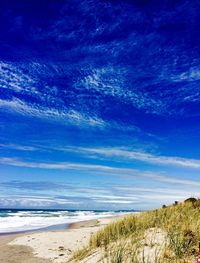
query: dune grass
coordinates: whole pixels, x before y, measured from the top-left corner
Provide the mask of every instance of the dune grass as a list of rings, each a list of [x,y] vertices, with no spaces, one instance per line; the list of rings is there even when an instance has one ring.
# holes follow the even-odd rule
[[[102,262],[117,263],[161,263],[189,263],[196,262],[195,259],[198,253],[198,246],[200,239],[200,200],[195,200],[173,205],[171,206],[156,210],[144,212],[136,215],[129,215],[120,220],[112,223],[91,236],[89,246],[78,252],[77,261],[80,261],[90,253],[99,249],[104,251]],[[162,245],[156,247],[153,251],[155,254],[153,259],[145,256],[145,247],[151,250],[156,244],[156,240],[145,245],[145,235],[150,230],[159,230],[163,234],[164,240]],[[152,237],[156,235],[153,234]]]

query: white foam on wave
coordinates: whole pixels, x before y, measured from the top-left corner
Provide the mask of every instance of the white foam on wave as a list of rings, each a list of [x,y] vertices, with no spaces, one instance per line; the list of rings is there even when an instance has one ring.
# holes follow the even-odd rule
[[[100,218],[116,215],[116,212],[98,212],[98,213],[91,211],[57,211],[53,212],[43,211],[20,211],[16,213],[10,213],[5,217],[0,217],[0,233],[18,232],[22,231],[35,230],[48,227],[55,225],[64,224],[74,223],[76,222],[88,220]]]

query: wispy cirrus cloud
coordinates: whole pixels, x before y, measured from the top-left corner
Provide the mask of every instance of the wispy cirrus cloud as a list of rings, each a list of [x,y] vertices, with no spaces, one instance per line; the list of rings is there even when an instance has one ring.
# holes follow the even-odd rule
[[[64,206],[70,205],[74,205],[78,204],[78,202],[70,200],[62,199],[60,198],[54,199],[54,197],[41,197],[37,195],[33,196],[28,195],[24,196],[20,195],[16,195],[16,196],[9,197],[7,196],[1,197],[0,195],[0,206],[5,208],[12,207],[16,208],[17,207],[28,208],[32,207],[31,208],[45,207],[46,208],[53,207],[61,205],[66,205]]]
[[[79,86],[83,85],[87,90],[91,91],[95,91],[99,93],[104,96],[111,96],[120,101],[124,103],[132,104],[135,108],[146,110],[158,112],[162,104],[161,100],[155,99],[147,94],[142,92],[138,89],[133,89],[129,88],[129,84],[126,76],[132,68],[112,67],[108,67],[93,69],[90,74],[82,79]]]
[[[65,162],[55,162],[51,163],[43,162],[44,163],[38,162],[32,162],[21,160],[16,158],[12,158],[2,157],[0,160],[0,164],[7,165],[32,168],[39,169],[43,169],[66,170],[72,170],[91,173],[99,175],[100,174],[105,174],[113,176],[122,177],[126,177],[132,179],[137,178],[146,179],[172,184],[176,183],[178,184],[187,185],[200,186],[200,182],[194,180],[184,179],[172,177],[164,173],[159,172],[145,171],[134,169],[128,168],[124,168],[113,166],[100,165],[90,164],[75,163]]]
[[[4,61],[0,61],[0,89],[8,89],[17,93],[26,91],[33,92],[35,91],[35,81],[27,74],[25,74],[22,70],[21,71],[17,65],[17,64],[2,62]]]
[[[60,193],[67,193],[68,199],[70,195],[74,198],[79,196],[91,198],[96,197],[94,198],[121,199],[125,199],[136,200],[138,196],[145,195],[147,196],[160,195],[158,194],[166,196],[166,195],[189,196],[193,193],[194,189],[197,189],[198,185],[191,188],[191,186],[185,187],[178,185],[178,184],[171,187],[167,185],[158,187],[145,187],[137,186],[133,183],[128,182],[126,185],[122,185],[114,184],[112,186],[107,184],[99,186],[95,185],[89,185],[83,186],[70,182],[64,182],[54,181],[56,182],[48,181],[31,181],[15,180],[10,181],[1,182],[0,187],[1,189],[5,188],[9,190],[11,189],[27,191],[40,192],[44,194],[47,192],[49,193],[49,189],[56,193],[58,197],[67,197]],[[59,190],[60,195],[57,194]]]
[[[41,119],[59,123],[63,125],[72,125],[83,128],[87,128],[107,129],[111,129],[118,130],[124,132],[133,132],[136,134],[142,134],[149,137],[153,137],[153,135],[149,133],[146,133],[138,127],[134,125],[125,125],[124,123],[115,121],[110,121],[104,120],[95,115],[93,115],[86,113],[77,111],[73,109],[61,108],[59,109],[40,106],[37,104],[31,104],[16,98],[11,99],[13,100],[6,100],[0,99],[0,111],[4,110],[8,112],[15,113],[25,116],[39,118]]]
[[[16,99],[8,100],[4,100],[0,99],[0,109],[6,109],[6,110],[11,112],[15,112],[22,115],[34,117],[51,120],[62,122],[63,125],[71,124],[73,125],[84,126],[97,127],[102,128],[105,126],[105,122],[103,120],[96,117],[92,117],[81,113],[74,110],[61,110],[63,109],[58,110],[53,108],[47,108],[32,104],[29,104],[24,101],[14,98]]]
[[[98,157],[99,156],[106,158],[122,158],[124,159],[140,161],[154,164],[159,165],[169,165],[195,169],[200,169],[200,160],[196,159],[184,158],[173,156],[165,156],[157,155],[140,151],[134,151],[130,149],[122,148],[111,148],[107,147],[109,148],[76,148],[70,150],[72,150],[81,152],[89,155]]]
[[[0,148],[7,149],[11,149],[23,151],[35,151],[39,149],[37,148],[32,146],[22,145],[14,144],[6,143],[8,144],[4,143],[0,143]]]
[[[25,24],[29,29],[26,38],[39,45],[43,41],[51,41],[52,45],[36,51],[42,54],[40,62],[32,60],[32,49],[26,50],[32,61],[29,65],[22,62],[20,66],[16,64],[1,61],[2,75],[2,87],[11,89],[16,92],[35,91],[39,100],[51,104],[67,104],[71,101],[77,111],[82,107],[91,112],[92,110],[97,114],[96,107],[101,112],[107,104],[106,100],[112,98],[124,107],[128,104],[146,113],[161,115],[181,114],[186,109],[184,101],[196,102],[200,90],[197,82],[194,87],[173,87],[170,83],[188,80],[199,81],[199,72],[198,65],[192,67],[189,71],[185,71],[185,59],[188,65],[198,61],[180,47],[179,42],[174,38],[171,47],[165,45],[164,50],[162,44],[168,41],[168,34],[162,34],[159,29],[164,25],[175,19],[177,24],[175,12],[159,10],[159,18],[148,20],[144,11],[136,6],[126,2],[120,5],[112,3],[106,4],[93,1],[88,5],[87,0],[80,3],[69,1],[59,6],[55,6],[57,13],[56,18],[46,22],[47,27],[38,25],[33,28],[31,22],[26,20],[26,16],[21,15],[21,24]],[[186,18],[191,17],[190,9],[180,3],[175,10],[181,16],[183,12]],[[116,11],[119,19],[112,19],[106,22],[98,14],[105,13],[108,17],[112,16]],[[138,26],[148,28],[148,33],[142,35]],[[68,5],[78,12],[68,12]],[[41,62],[44,58],[48,61],[48,65]],[[192,25],[185,21],[186,29]],[[177,62],[180,70],[176,75]],[[119,30],[127,34],[118,35]],[[189,40],[191,36],[187,31],[183,34],[187,34]],[[13,14],[12,19],[20,19]],[[93,26],[87,31],[89,24]],[[163,57],[159,52],[163,49]],[[149,62],[146,68],[146,61]],[[18,35],[18,30],[14,29]],[[21,52],[17,55],[21,57]],[[72,21],[69,25],[68,21]]]
[[[183,72],[178,75],[173,77],[172,79],[175,81],[180,82],[186,81],[190,82],[200,80],[200,68],[198,67],[192,67],[187,71]]]
[[[93,207],[105,206],[107,204],[114,208],[117,203],[118,207],[124,208],[123,205],[126,205],[130,208],[136,208],[140,209],[153,201],[154,205],[167,204],[172,202],[175,200],[182,200],[189,196],[198,189],[198,186],[194,187],[189,186],[184,189],[178,185],[171,187],[166,186],[158,188],[137,187],[129,183],[125,186],[116,185],[108,186],[109,185],[96,186],[92,185],[83,187],[74,183],[53,182],[41,181],[8,181],[0,184],[0,188],[12,193],[8,197],[5,193],[4,199],[0,196],[0,204],[11,206],[31,206],[33,207],[37,205],[43,207],[51,207],[57,205],[64,207],[72,205],[77,206],[81,206],[82,209],[86,207],[91,209]],[[49,192],[48,188],[51,188],[51,192]]]

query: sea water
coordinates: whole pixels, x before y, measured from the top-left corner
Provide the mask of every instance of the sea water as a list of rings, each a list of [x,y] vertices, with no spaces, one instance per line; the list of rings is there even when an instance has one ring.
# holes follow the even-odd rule
[[[0,233],[9,233],[41,229],[46,228],[50,228],[53,226],[57,227],[62,226],[66,228],[68,224],[82,221],[113,216],[121,215],[129,212],[126,211],[91,211],[59,210],[30,210],[4,209],[0,209]]]

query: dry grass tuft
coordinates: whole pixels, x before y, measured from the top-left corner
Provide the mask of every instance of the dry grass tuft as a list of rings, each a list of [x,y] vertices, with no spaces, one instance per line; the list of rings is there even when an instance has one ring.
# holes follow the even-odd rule
[[[192,200],[156,210],[150,211],[135,215],[129,215],[124,218],[109,225],[99,231],[91,237],[89,246],[82,251],[79,252],[78,261],[85,257],[92,251],[94,251],[99,248],[103,249],[104,253],[104,260],[101,262],[118,263],[167,263],[179,263],[194,262],[198,252],[198,244],[200,240],[200,200],[193,200]],[[145,242],[148,231],[152,229],[161,231],[161,235],[164,240],[157,239],[150,242],[151,243]],[[155,253],[154,257],[151,253]],[[150,256],[149,259],[148,252]]]

